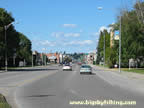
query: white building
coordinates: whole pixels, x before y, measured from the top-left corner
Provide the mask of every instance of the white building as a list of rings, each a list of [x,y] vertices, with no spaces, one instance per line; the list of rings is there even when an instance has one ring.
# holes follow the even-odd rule
[[[89,64],[93,64],[95,61],[96,63],[97,57],[96,51],[92,51],[94,52],[90,52],[87,56],[87,63]]]

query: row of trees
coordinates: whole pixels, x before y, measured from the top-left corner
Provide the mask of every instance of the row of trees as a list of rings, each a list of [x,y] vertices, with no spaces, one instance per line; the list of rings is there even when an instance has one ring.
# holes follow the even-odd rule
[[[118,17],[117,15],[117,22],[114,24],[110,25],[110,27],[112,27],[114,31],[117,30],[119,30],[120,26],[120,17],[121,15],[121,33],[122,39],[121,37],[122,50],[121,48],[122,53],[121,57],[122,63],[122,67],[128,67],[129,63],[129,59],[133,58],[132,59],[136,62],[134,63],[139,67],[144,67],[144,29],[144,2],[137,2],[134,6],[133,10],[128,10],[124,9],[122,10],[120,15]],[[112,48],[110,48],[110,33],[107,32],[107,30],[105,30],[101,32],[99,41],[97,49],[98,58],[97,60],[97,64],[99,64],[103,57],[104,51],[103,52],[104,40],[104,35],[105,33],[106,41],[106,51],[105,51],[106,58],[105,60],[107,65],[108,63],[109,67],[113,67],[115,65],[113,64],[118,64],[119,46],[119,42],[118,40],[114,40],[114,44]]]
[[[5,9],[1,8],[0,9],[0,67],[4,66],[5,64],[4,65],[5,57],[5,53],[7,49],[8,64],[9,66],[13,66],[13,59],[15,56],[16,60],[16,65],[18,66],[19,61],[24,61],[24,60],[28,63],[30,63],[31,57],[31,41],[23,34],[15,30],[14,26],[12,25],[7,29],[6,34],[7,32],[6,38],[7,36],[6,41],[7,39],[7,44],[6,46],[5,39],[5,29],[4,27],[9,24],[15,21],[16,20],[12,17],[11,13],[8,13]]]

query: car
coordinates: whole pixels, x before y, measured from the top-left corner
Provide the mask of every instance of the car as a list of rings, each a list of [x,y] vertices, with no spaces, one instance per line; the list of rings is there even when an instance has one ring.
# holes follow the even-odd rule
[[[90,65],[82,64],[80,70],[80,74],[84,73],[85,74],[92,74],[92,67]]]
[[[62,69],[64,70],[62,71],[67,70],[73,71],[72,70],[72,66],[69,64],[65,64]]]
[[[80,62],[76,63],[79,65],[82,65],[82,63]]]

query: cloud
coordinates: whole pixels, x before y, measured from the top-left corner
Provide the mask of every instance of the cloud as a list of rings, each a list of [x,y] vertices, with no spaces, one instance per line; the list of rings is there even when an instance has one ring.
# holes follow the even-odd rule
[[[93,44],[93,41],[91,40],[84,40],[82,41],[73,41],[66,43],[63,44],[65,45],[89,45]]]
[[[103,30],[107,30],[107,27],[103,26],[101,28],[100,26],[99,33],[105,31]]]
[[[81,34],[79,33],[70,33],[58,32],[54,32],[50,35],[57,38],[64,36],[62,37],[80,37]]]
[[[102,31],[103,32],[105,30],[107,30],[109,33],[111,29],[111,27],[107,27],[103,26],[101,28],[100,26],[99,33]]]
[[[50,35],[57,38],[58,38],[62,36],[63,34],[64,36],[64,32],[54,32]]]
[[[102,10],[104,8],[102,7],[97,7],[98,10]]]
[[[51,42],[47,40],[43,41],[41,41],[40,40],[39,45],[48,46],[54,47],[56,44],[55,42]]]
[[[46,48],[42,48],[43,51],[46,51]]]
[[[65,32],[64,37],[80,37],[80,33],[66,33]]]
[[[70,28],[74,28],[78,26],[75,24],[63,24],[63,27]]]
[[[109,33],[112,28],[111,27],[101,26],[98,31],[98,32],[93,33],[92,32],[91,37],[98,37],[100,34],[100,32],[104,32],[102,31],[107,30]]]

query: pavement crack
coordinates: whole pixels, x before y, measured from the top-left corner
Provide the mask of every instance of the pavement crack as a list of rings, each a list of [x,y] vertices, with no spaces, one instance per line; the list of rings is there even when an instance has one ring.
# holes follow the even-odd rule
[[[48,95],[38,95],[26,96],[29,97],[46,97],[55,96],[57,95],[53,95],[52,94]]]

